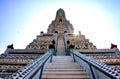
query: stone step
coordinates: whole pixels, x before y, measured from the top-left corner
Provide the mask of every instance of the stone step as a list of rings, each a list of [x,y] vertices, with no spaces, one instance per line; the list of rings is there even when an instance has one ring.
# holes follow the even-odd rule
[[[67,67],[61,66],[55,66],[51,67],[46,67],[49,69],[71,69],[69,68],[73,69],[77,69],[81,67],[77,66],[79,67],[71,66],[67,66],[69,67],[65,66]]]
[[[73,63],[66,64],[68,63],[64,64],[59,64],[61,63],[57,64],[58,63],[54,64],[53,63],[48,65],[50,66],[48,67],[79,67],[79,68],[81,67],[77,64],[71,64]]]
[[[57,58],[59,59],[56,58],[52,59],[56,61],[59,60],[67,60],[65,61],[69,60],[67,61],[71,60],[73,60],[68,58],[69,59],[62,58],[64,59],[61,59]]]
[[[77,71],[75,72],[79,71],[83,71],[83,69],[45,69],[48,71],[52,71],[57,72],[58,71],[63,72],[67,71],[65,72],[71,72],[74,71],[72,72]]]
[[[52,56],[57,58],[62,57],[66,58],[69,57],[70,59],[70,56]]]
[[[86,75],[73,75],[69,74],[71,75],[67,75],[65,74],[66,75],[61,74],[63,75],[57,74],[53,75],[55,74],[51,75],[53,74],[48,75],[47,73],[47,75],[43,75],[42,78],[43,79],[90,79],[90,77]]]
[[[57,63],[58,63],[62,62],[60,63],[64,62],[62,63],[69,62],[67,63],[72,62],[74,61],[72,60],[58,60]],[[55,61],[57,60],[52,60],[53,63],[57,62]]]
[[[73,59],[69,56],[53,56],[53,60],[60,60],[58,59],[63,60],[70,60],[68,59],[72,60]]]
[[[63,75],[67,74],[68,75],[86,75],[86,73],[82,71],[70,71],[72,72],[64,71],[51,71],[53,70],[49,71],[45,70],[43,74],[47,74],[45,75],[49,74],[47,75],[53,74],[51,75],[55,74],[53,75],[57,74],[58,76],[58,74]]]
[[[72,61],[73,63],[73,59],[66,59],[62,58],[64,59],[54,59],[52,60],[57,62],[60,61]]]
[[[72,58],[66,57],[68,58],[62,57],[63,58],[58,57],[57,59],[55,56],[54,60],[57,60],[55,59],[60,60],[58,59],[64,60],[68,60]]]
[[[65,63],[67,62],[62,62],[56,63],[58,62],[52,62],[54,63],[50,63],[50,65],[79,65],[77,63],[71,62]]]
[[[61,62],[63,61],[68,62],[66,61],[70,62],[68,61],[73,62],[73,59],[53,59],[53,61],[58,62],[60,61]]]

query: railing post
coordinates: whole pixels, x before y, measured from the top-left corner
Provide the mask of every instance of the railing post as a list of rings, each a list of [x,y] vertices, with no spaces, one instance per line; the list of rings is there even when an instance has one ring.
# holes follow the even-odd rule
[[[73,52],[72,55],[73,53],[73,59],[75,63],[76,61],[75,60],[75,56]]]
[[[93,71],[92,66],[88,63],[91,73],[92,77],[92,79],[96,79]]]
[[[67,36],[66,38],[67,34],[68,33],[64,33],[63,39],[65,48],[65,51],[66,55],[71,55],[69,53],[69,49],[67,49]]]
[[[53,50],[52,55],[55,56],[56,56],[57,49],[55,48],[56,49],[51,49]]]
[[[54,33],[54,37],[55,43],[55,47],[53,55],[56,56],[57,51],[58,39],[58,34],[56,33]]]
[[[69,54],[72,54],[73,55],[73,59],[75,63],[76,62],[74,53],[72,52],[70,51],[72,50],[69,50]]]
[[[43,71],[44,66],[44,62],[42,66],[43,67],[41,67],[39,79],[41,79]]]
[[[56,56],[57,48],[53,51],[55,52],[55,56]]]
[[[54,54],[51,54],[50,63],[52,62],[52,55]],[[54,51],[53,50],[53,52],[54,52]]]

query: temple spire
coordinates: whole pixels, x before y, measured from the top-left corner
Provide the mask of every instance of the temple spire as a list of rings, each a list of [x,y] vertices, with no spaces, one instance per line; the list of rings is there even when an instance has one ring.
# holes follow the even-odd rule
[[[66,19],[64,10],[60,8],[60,9],[57,10],[56,15],[56,20],[59,16],[59,18]]]
[[[61,9],[58,9],[56,13],[56,17],[54,21],[51,21],[53,22],[49,25],[47,33],[55,33],[57,30],[58,33],[62,33],[66,32],[69,33],[73,33],[74,32],[74,28],[73,27],[71,23],[70,25],[70,22],[66,19],[65,12],[64,10],[60,8]],[[60,31],[60,29],[61,29],[61,30]]]

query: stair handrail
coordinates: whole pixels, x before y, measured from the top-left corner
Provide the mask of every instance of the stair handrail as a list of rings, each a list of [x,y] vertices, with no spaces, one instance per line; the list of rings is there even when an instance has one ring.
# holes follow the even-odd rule
[[[69,53],[67,49],[67,33],[64,33],[63,39],[65,48],[65,51],[66,55],[69,55]]]
[[[10,72],[0,72],[0,79],[2,79],[4,76],[5,79],[10,78],[13,73],[12,72],[8,73]]]
[[[83,54],[81,54],[81,53],[74,50],[70,50],[70,53],[73,58],[74,62],[78,62],[77,58],[78,60],[79,58],[79,62],[80,62],[80,59],[82,63],[81,64],[80,63],[77,64],[80,64],[80,65],[86,72],[87,70],[86,66],[87,67],[88,66],[83,65],[83,63],[86,63],[88,65],[89,69],[87,73],[91,76],[92,79],[99,79],[97,78],[102,79],[120,79],[120,70],[117,70],[109,66],[104,63],[97,61]],[[103,78],[99,78],[98,76],[99,75]],[[97,70],[99,72],[97,75]],[[100,75],[101,74],[103,75]]]
[[[27,65],[27,66],[22,69],[17,71],[17,72],[12,75],[12,79],[31,79],[37,74],[35,73],[39,73],[37,72],[40,71],[38,79],[41,79],[42,74],[44,69],[45,69],[45,64],[46,66],[47,62],[52,62],[52,53],[54,52],[53,48],[52,50],[47,51],[44,55],[40,56],[36,59]]]
[[[54,33],[54,37],[55,43],[55,49],[53,55],[55,55],[56,56],[58,43],[58,34],[56,33]]]

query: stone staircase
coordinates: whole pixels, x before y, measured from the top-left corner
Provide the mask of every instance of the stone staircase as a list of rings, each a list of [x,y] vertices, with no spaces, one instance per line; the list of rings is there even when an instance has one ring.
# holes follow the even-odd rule
[[[58,56],[63,56],[64,55],[65,57],[65,50],[63,38],[59,38],[58,41],[57,52],[57,56],[60,55]]]
[[[90,79],[90,77],[86,75],[86,73],[82,70],[78,64],[73,62],[73,59],[69,56],[53,56],[53,60],[52,63],[48,64],[48,65],[45,71],[43,72],[42,79]]]

